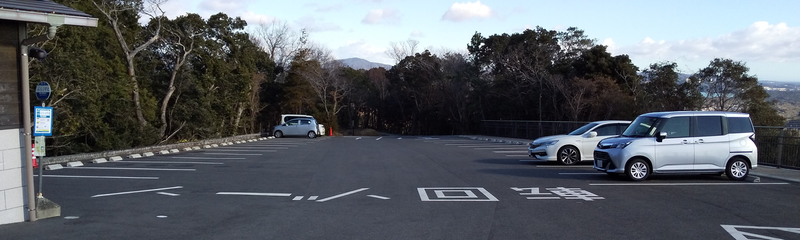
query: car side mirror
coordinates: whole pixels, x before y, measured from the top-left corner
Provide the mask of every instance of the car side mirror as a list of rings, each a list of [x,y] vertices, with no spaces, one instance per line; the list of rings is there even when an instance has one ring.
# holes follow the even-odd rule
[[[659,133],[656,138],[657,142],[662,142],[664,138],[668,137],[666,132],[659,132]]]
[[[593,131],[586,133],[585,136],[587,138],[592,138],[597,137],[597,132]]]

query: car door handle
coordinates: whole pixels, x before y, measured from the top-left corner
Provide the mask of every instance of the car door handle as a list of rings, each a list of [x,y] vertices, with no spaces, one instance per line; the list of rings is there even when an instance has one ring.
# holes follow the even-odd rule
[[[684,144],[688,144],[689,143],[687,139],[686,141],[685,139],[681,142]]]
[[[701,144],[705,142],[704,141],[703,139],[699,139],[699,140],[696,142]]]

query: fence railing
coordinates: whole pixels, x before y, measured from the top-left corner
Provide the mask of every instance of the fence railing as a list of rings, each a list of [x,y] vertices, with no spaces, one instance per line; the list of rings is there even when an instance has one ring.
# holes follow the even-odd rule
[[[758,148],[758,160],[759,164],[780,167],[800,169],[800,129],[794,128],[756,126],[756,144]],[[586,124],[587,122],[553,121],[527,121],[505,120],[483,120],[480,129],[482,135],[515,138],[528,139],[532,140],[544,136],[563,134],[568,133]]]

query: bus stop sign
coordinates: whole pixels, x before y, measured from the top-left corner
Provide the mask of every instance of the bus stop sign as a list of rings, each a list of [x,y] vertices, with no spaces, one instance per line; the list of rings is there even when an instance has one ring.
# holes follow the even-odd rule
[[[35,93],[36,97],[41,101],[47,100],[50,96],[51,94],[51,90],[50,86],[47,82],[43,81],[39,82],[36,88]]]

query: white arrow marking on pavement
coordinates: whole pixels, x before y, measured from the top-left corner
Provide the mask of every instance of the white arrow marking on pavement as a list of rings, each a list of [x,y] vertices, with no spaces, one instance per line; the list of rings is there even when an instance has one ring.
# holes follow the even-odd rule
[[[149,192],[160,191],[167,190],[184,188],[181,186],[177,186],[175,187],[171,187],[154,189],[142,190],[135,191],[121,192],[117,193],[101,194],[92,196],[91,198],[100,197],[111,196],[129,194],[138,193]]]
[[[333,196],[326,198],[318,200],[315,201],[319,202],[323,202],[334,199],[357,193],[363,191],[370,189],[368,188],[363,188],[359,189],[344,193]]]

